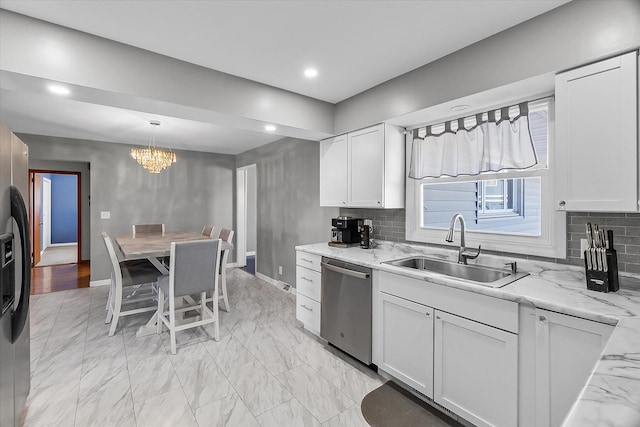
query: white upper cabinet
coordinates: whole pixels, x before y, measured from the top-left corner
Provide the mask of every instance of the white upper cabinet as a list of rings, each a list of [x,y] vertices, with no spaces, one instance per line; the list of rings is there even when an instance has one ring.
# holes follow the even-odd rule
[[[557,208],[572,211],[609,211],[634,212],[638,210],[638,107],[637,90],[638,86],[637,63],[638,55],[636,51],[556,75],[556,180]]]
[[[325,140],[320,142],[320,206],[382,208],[404,208],[404,152],[403,129],[387,124],[380,124],[371,127]]]
[[[320,206],[347,206],[348,158],[348,150],[347,135],[341,135],[336,137],[320,141]]]
[[[349,205],[355,207],[382,207],[384,195],[384,173],[385,169],[384,146],[384,125],[380,125],[347,134],[348,135],[350,185],[348,186]]]

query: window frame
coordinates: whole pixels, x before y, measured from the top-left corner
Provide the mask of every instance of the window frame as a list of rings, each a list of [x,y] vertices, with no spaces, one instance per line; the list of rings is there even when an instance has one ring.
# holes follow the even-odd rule
[[[555,209],[555,188],[554,181],[556,173],[555,168],[555,104],[550,97],[547,101],[548,121],[547,168],[535,168],[519,171],[507,171],[495,173],[487,173],[476,176],[442,177],[417,180],[406,177],[406,240],[410,241],[450,246],[455,247],[459,246],[459,236],[452,244],[445,241],[446,231],[440,228],[422,227],[422,184],[429,183],[462,182],[495,179],[541,177],[541,235],[537,236],[518,235],[477,230],[466,230],[465,237],[467,247],[477,247],[481,245],[483,249],[494,251],[566,259],[566,212]],[[410,164],[413,139],[412,132],[407,132],[405,140],[407,171]]]

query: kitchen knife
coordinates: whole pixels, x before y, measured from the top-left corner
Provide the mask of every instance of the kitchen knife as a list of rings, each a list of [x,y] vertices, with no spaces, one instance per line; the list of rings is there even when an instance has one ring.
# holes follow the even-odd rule
[[[598,232],[599,238],[598,236],[600,250],[599,248],[601,263],[602,271],[606,272],[607,270],[606,251],[606,243],[604,229],[598,227]]]
[[[597,252],[597,236],[591,223],[588,223],[589,229],[589,233],[591,237],[591,248],[592,266],[593,270],[599,271],[600,269]]]
[[[593,270],[592,260],[591,253],[592,244],[591,225],[590,223],[586,223],[586,230],[587,242],[588,246],[584,253],[585,258],[587,265],[587,269],[589,270]]]
[[[600,227],[598,227],[598,224],[594,224],[593,229],[593,235],[594,245],[595,247],[593,251],[596,257],[596,270],[601,271],[602,271],[602,258],[600,258]]]
[[[603,247],[602,251],[603,255],[603,269],[606,273],[608,270],[607,249],[607,242],[604,235],[604,230],[601,230],[602,235],[601,238],[603,242]],[[612,230],[608,230],[607,232],[609,239],[609,245],[613,244],[612,243],[613,238],[613,234]]]

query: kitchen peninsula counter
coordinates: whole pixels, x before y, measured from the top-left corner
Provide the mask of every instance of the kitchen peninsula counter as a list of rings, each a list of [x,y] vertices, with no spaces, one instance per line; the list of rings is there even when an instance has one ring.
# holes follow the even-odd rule
[[[640,425],[640,360],[637,356],[640,352],[640,278],[620,275],[620,291],[613,293],[604,293],[587,290],[583,268],[575,266],[523,259],[481,254],[474,264],[503,268],[505,262],[517,261],[520,270],[531,274],[501,288],[493,288],[459,280],[435,273],[427,273],[382,263],[388,261],[417,256],[426,256],[456,261],[458,252],[444,248],[385,242],[381,242],[373,249],[363,249],[359,247],[343,248],[330,247],[325,243],[297,246],[296,250],[333,258],[387,272],[424,280],[427,275],[430,282],[557,312],[616,326],[587,384],[574,404],[563,424],[564,427],[595,426],[603,425],[624,427]]]

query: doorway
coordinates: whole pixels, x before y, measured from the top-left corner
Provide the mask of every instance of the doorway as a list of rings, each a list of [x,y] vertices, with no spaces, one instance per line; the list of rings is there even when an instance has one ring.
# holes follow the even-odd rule
[[[247,272],[255,275],[256,271],[257,243],[257,170],[256,163],[237,169],[237,228],[238,232],[237,249],[237,265]]]
[[[81,258],[82,249],[81,228],[81,187],[80,172],[37,170],[30,170],[30,188],[32,239],[32,266],[37,267],[67,264],[77,264]]]

